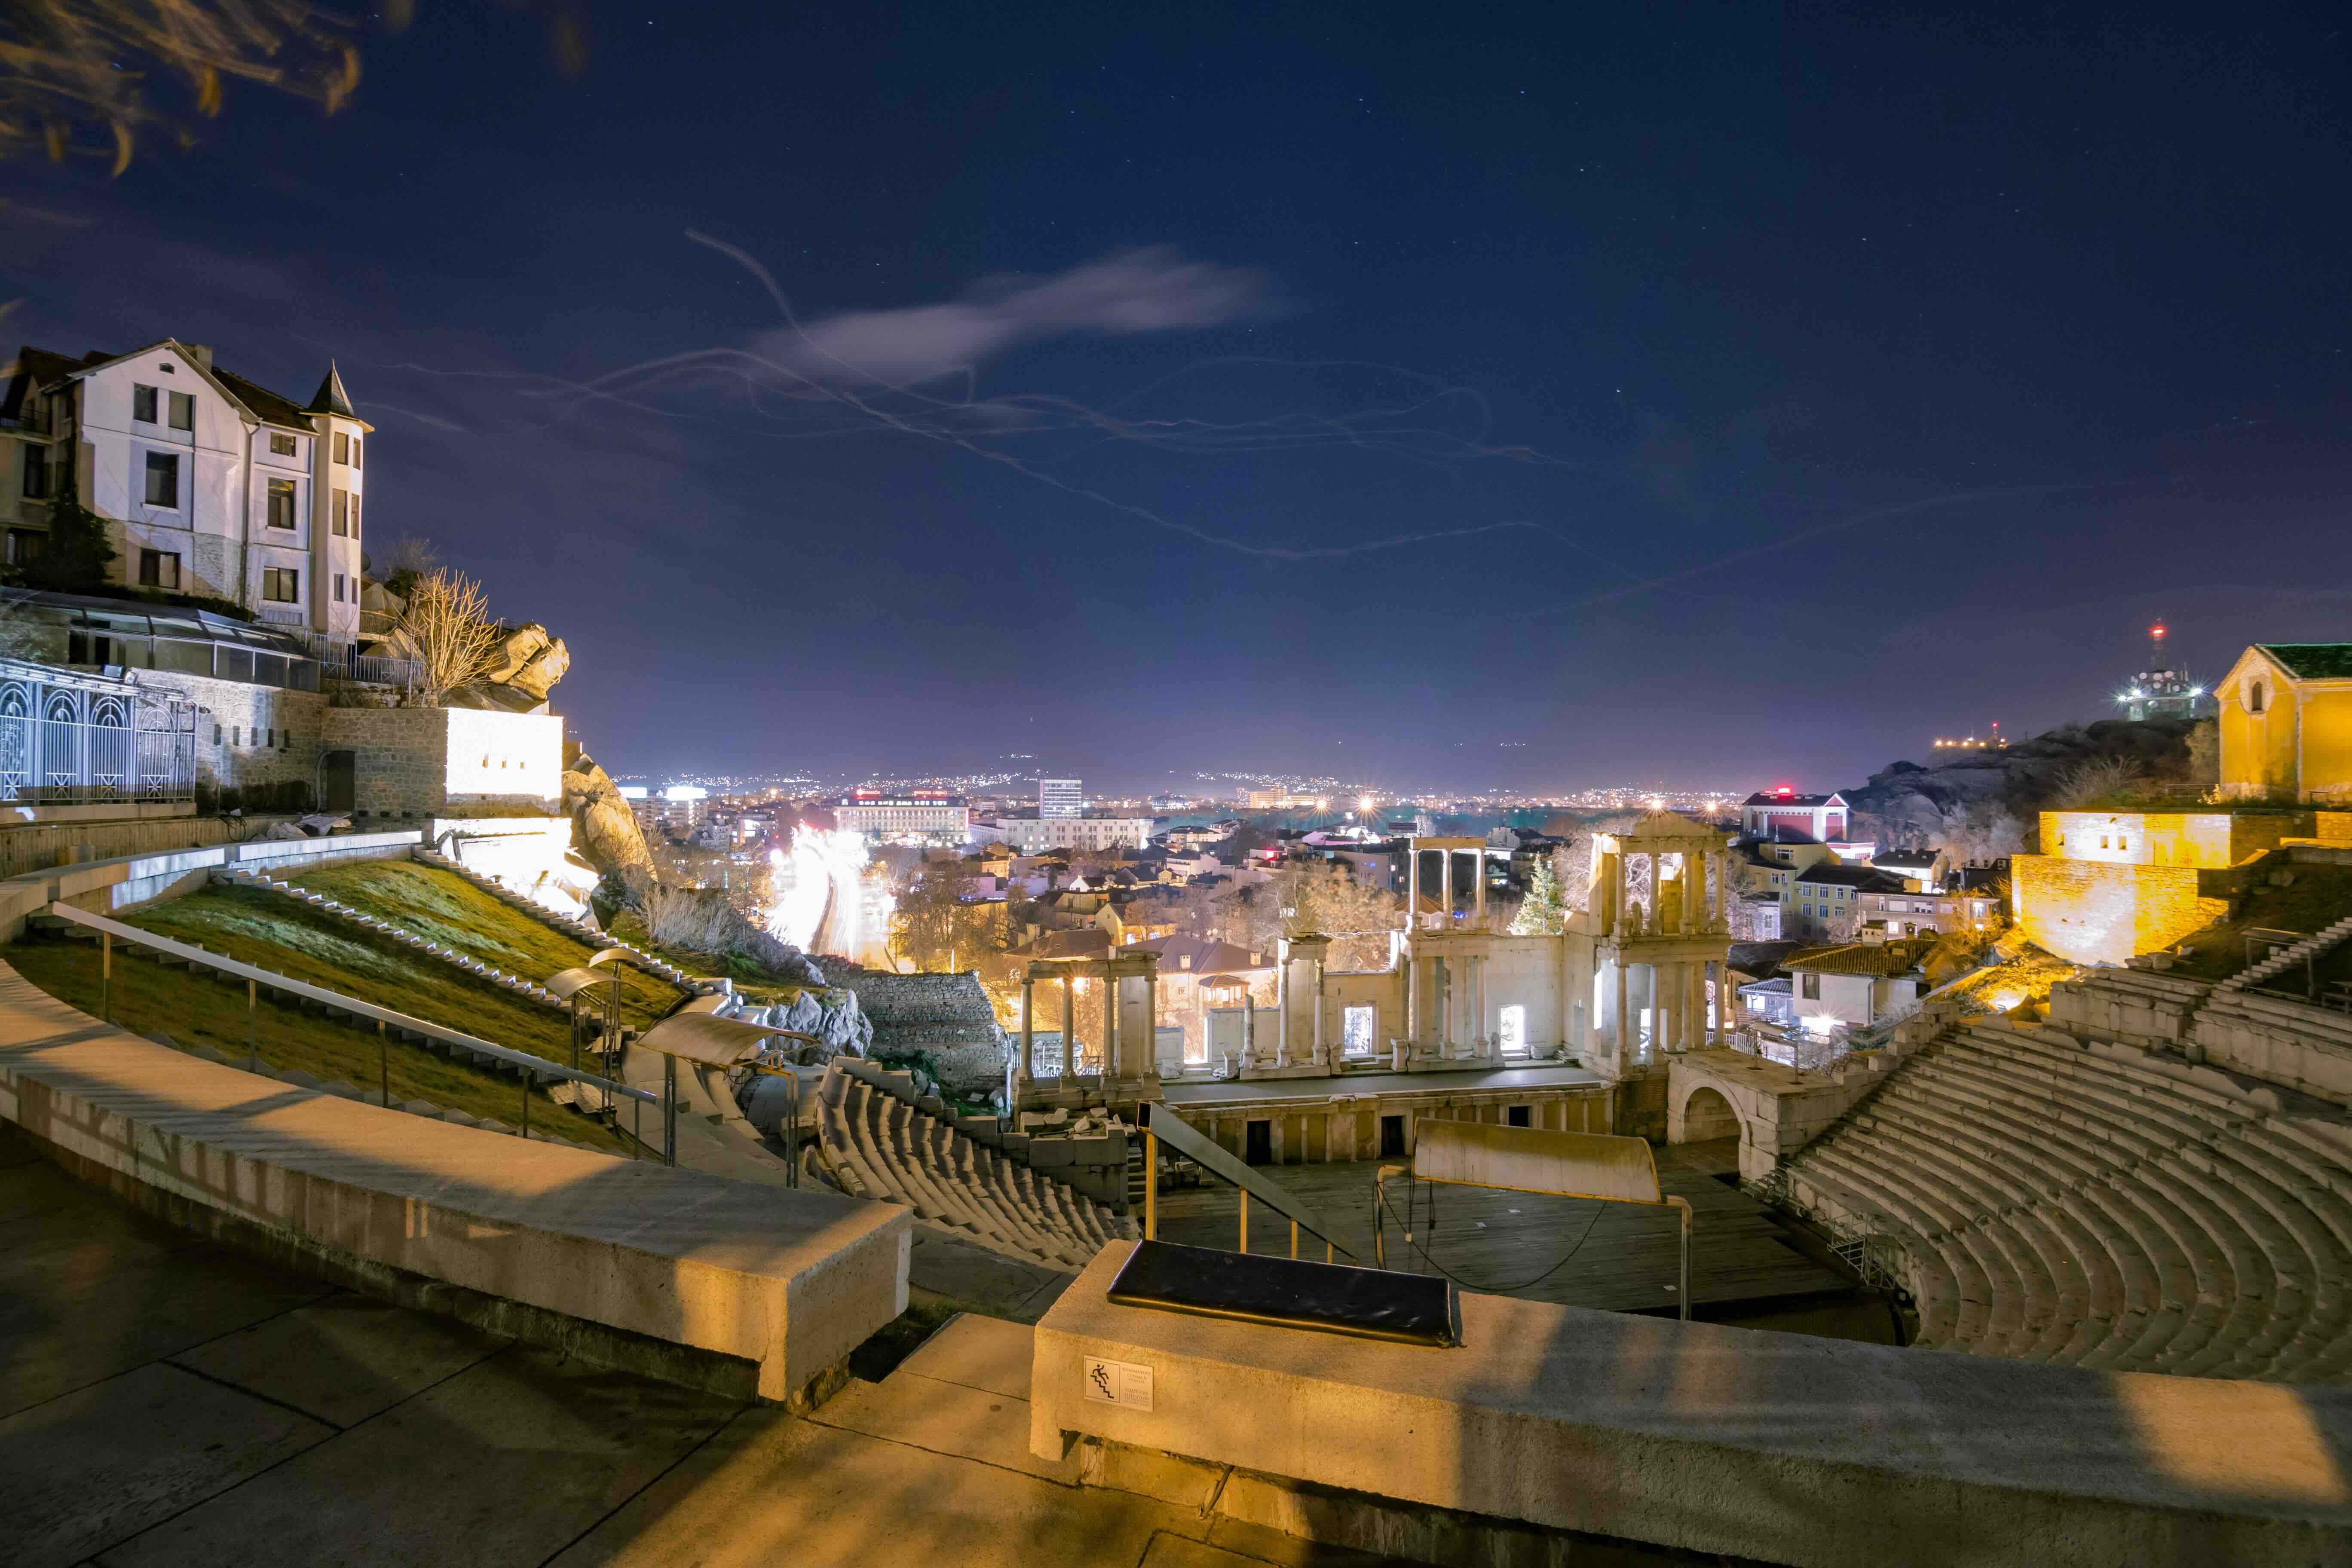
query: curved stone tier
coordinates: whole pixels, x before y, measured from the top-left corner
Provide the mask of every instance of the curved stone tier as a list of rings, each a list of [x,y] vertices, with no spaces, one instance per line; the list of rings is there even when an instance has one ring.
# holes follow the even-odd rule
[[[1920,1316],[1922,1346],[2085,1367],[2297,1383],[2352,1383],[2352,1126],[2281,1110],[2274,1091],[2241,1092],[2228,1079],[2121,1047],[2086,1047],[2054,1030],[1978,1023],[1956,1030],[1785,1167],[1790,1200],[1841,1227],[1887,1237],[1901,1247]]]
[[[818,1093],[819,1157],[829,1178],[851,1194],[907,1205],[923,1226],[1026,1262],[1071,1270],[1083,1268],[1110,1239],[1137,1237],[1136,1225],[848,1070],[837,1060],[829,1064]]]

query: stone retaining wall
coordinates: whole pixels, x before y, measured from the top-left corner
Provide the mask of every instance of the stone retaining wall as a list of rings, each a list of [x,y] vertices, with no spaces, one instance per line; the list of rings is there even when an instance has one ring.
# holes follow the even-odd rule
[[[520,1308],[576,1352],[657,1375],[678,1375],[677,1354],[700,1364],[685,1381],[723,1384],[737,1365],[744,1390],[780,1402],[801,1396],[906,1307],[910,1223],[906,1209],[815,1192],[783,1191],[438,1122],[265,1080],[127,1035],[49,998],[0,965],[0,1110],[70,1166],[161,1212],[260,1237],[284,1258],[362,1287],[405,1283],[412,1304],[436,1305],[435,1284]]]
[[[1465,1347],[1445,1351],[1111,1305],[1105,1294],[1129,1246],[1111,1243],[1036,1326],[1031,1383],[1032,1452],[1059,1460],[1074,1436],[1424,1508],[1762,1561],[1839,1568],[2000,1563],[2300,1564],[2344,1561],[2352,1548],[2352,1489],[2339,1456],[2352,1453],[2352,1391],[2073,1369],[1684,1322],[1472,1294],[1460,1298]],[[1104,1361],[1145,1371],[1108,1376],[1119,1403],[1089,1394],[1091,1367]]]

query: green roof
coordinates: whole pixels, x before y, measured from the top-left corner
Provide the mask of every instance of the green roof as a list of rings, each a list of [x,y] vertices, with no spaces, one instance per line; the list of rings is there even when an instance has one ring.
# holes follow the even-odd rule
[[[2301,679],[2352,679],[2352,643],[2256,644],[2293,677]]]

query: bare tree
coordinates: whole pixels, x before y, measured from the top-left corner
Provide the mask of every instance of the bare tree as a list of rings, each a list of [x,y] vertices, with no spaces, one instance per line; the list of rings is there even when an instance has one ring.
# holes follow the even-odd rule
[[[400,580],[405,578],[410,584],[434,571],[441,564],[438,551],[429,539],[413,535],[404,535],[393,539],[383,549],[379,565],[380,580],[401,591]]]
[[[478,584],[462,575],[436,570],[419,579],[413,587],[399,626],[419,666],[418,694],[422,706],[444,707],[448,694],[482,679],[494,666],[503,633],[488,613],[487,598]]]
[[[2124,794],[2139,777],[2142,770],[2137,763],[2122,757],[2096,757],[2082,760],[2061,771],[2054,778],[2049,797],[2051,809],[2074,809],[2113,800]]]
[[[226,79],[243,80],[313,101],[331,114],[360,80],[360,58],[350,38],[352,24],[303,0],[18,0],[0,10],[0,157],[38,148],[55,162],[77,152],[103,153],[121,174],[140,136],[161,132],[184,145],[193,141],[186,112],[210,117],[221,111]],[[176,83],[185,95],[184,106],[169,105],[154,89],[163,82]]]

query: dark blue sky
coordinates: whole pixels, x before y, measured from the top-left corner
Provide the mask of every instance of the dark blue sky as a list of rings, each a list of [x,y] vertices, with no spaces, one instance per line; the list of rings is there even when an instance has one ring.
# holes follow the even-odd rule
[[[64,351],[205,340],[232,369],[306,396],[331,352],[378,436],[370,468],[373,541],[417,532],[574,649],[557,707],[614,770],[961,767],[1014,750],[1106,780],[1225,766],[1336,772],[1406,786],[1570,786],[1630,777],[1835,785],[1993,718],[2015,733],[2101,714],[2155,613],[2209,676],[2249,640],[2352,637],[2347,50],[2342,8],[2066,6],[1966,18],[1874,7],[736,6],[586,9],[587,68],[563,78],[533,13],[428,3],[404,35],[367,37],[365,82],[338,117],[238,89],[193,151],[147,150],[119,181],[80,165],[1,168],[0,333]],[[771,270],[799,331],[746,266],[692,230]]]

